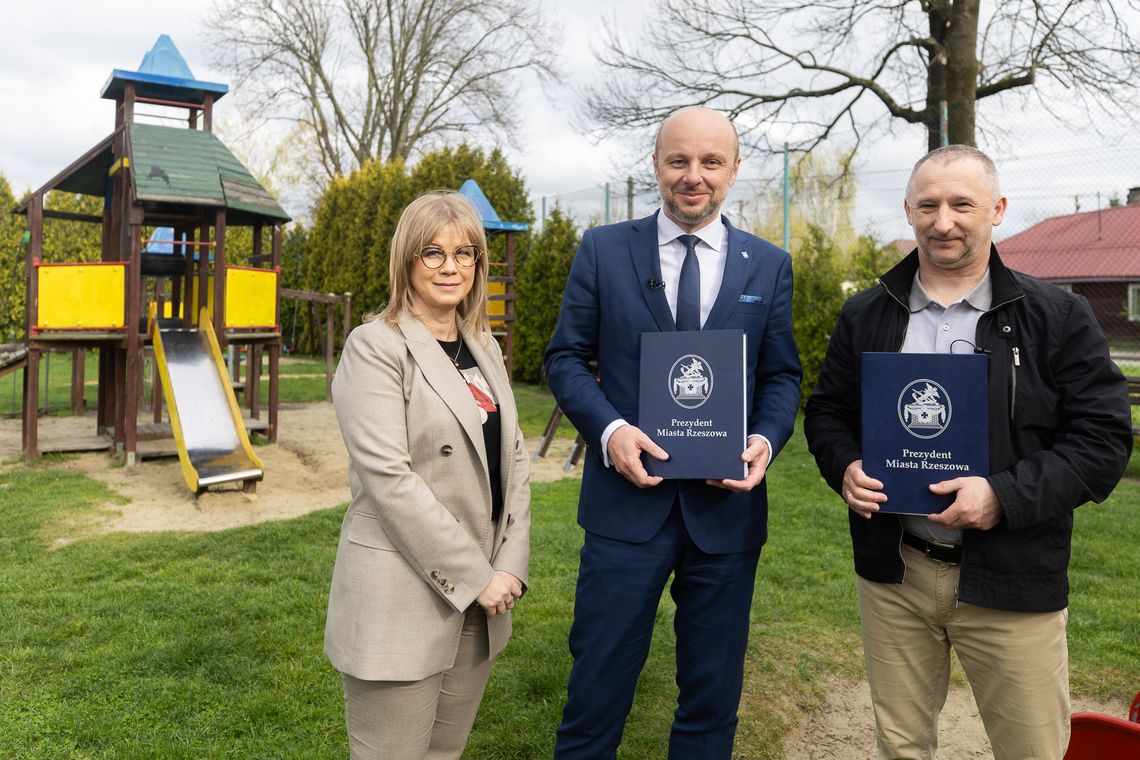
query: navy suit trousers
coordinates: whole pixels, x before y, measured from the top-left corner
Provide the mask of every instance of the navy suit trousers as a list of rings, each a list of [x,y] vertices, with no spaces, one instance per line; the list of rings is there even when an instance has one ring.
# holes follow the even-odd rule
[[[743,665],[759,549],[739,553],[709,554],[699,549],[690,538],[677,503],[659,532],[647,541],[638,544],[611,539],[587,532],[581,553],[573,623],[568,641],[574,661],[568,684],[568,696],[555,747],[556,760],[601,759],[615,758],[638,678],[649,651],[656,612],[663,589],[672,573],[670,592],[676,606],[675,619],[678,701],[669,741],[669,757],[676,760],[731,759],[743,678]]]

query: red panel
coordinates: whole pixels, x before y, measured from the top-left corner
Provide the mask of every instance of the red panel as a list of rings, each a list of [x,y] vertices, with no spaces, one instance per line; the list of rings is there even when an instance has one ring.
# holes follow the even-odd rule
[[[1064,756],[1065,760],[1125,760],[1129,758],[1140,758],[1140,725],[1108,714],[1086,713],[1075,713],[1072,717],[1072,730],[1069,748]]]

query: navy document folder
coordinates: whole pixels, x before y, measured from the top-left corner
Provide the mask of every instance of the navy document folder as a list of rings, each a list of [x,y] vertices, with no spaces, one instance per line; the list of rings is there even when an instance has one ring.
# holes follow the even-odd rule
[[[888,501],[880,505],[880,512],[924,515],[940,512],[952,503],[955,495],[935,495],[928,490],[930,484],[959,477],[988,475],[989,471],[987,371],[989,358],[982,354],[939,354],[866,352],[862,354],[862,439],[863,469],[866,474],[883,482]]]
[[[643,333],[641,339],[639,427],[671,456],[663,462],[643,453],[642,460],[648,473],[666,478],[743,479],[748,469],[740,457],[746,447],[745,380],[746,335],[742,329]]]

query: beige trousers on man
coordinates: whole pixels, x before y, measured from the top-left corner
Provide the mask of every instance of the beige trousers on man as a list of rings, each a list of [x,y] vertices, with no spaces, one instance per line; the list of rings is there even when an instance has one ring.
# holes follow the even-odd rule
[[[494,661],[489,656],[486,614],[475,604],[467,612],[455,662],[452,668],[419,681],[364,681],[342,673],[351,760],[460,760],[482,698]]]
[[[1070,726],[1066,631],[1067,610],[1049,613],[1008,612],[956,602],[959,567],[930,559],[914,548],[902,545],[906,571],[904,584],[883,584],[857,579],[866,663],[876,720],[877,757],[881,760],[933,760],[938,745],[938,717],[947,697],[950,669],[950,649],[952,645],[968,678],[996,760],[1061,760],[1067,748]]]

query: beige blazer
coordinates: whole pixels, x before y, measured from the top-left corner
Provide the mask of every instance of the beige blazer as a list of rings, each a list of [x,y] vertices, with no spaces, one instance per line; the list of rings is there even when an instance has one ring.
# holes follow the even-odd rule
[[[497,569],[509,572],[526,584],[529,560],[529,465],[501,352],[494,339],[485,344],[465,331],[463,338],[499,403],[502,431],[501,470],[504,505],[497,532],[492,530],[489,472],[479,413],[467,385],[424,324],[405,312],[396,326],[377,319],[354,329],[346,342],[333,383],[333,401],[350,460],[349,475],[352,500],[343,522],[331,586],[325,633],[325,652],[335,668],[363,680],[419,680],[453,666],[465,614]],[[511,633],[510,613],[488,618],[489,646],[492,658],[504,647]]]

